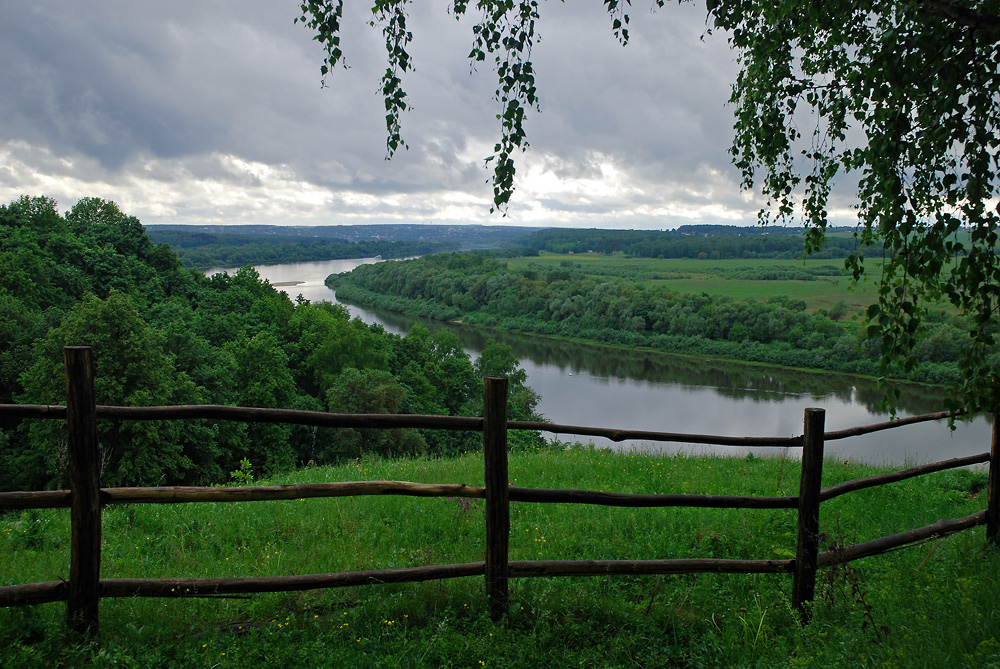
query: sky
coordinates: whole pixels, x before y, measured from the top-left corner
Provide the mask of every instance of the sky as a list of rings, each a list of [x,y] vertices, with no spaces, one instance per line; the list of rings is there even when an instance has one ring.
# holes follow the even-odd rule
[[[409,7],[414,69],[403,78],[412,109],[401,120],[408,147],[387,161],[383,102],[377,91],[386,60],[380,29],[370,27],[370,2],[347,1],[342,26],[347,69],[336,69],[320,87],[321,49],[305,26],[295,23],[299,2],[267,0],[173,0],[167,4],[116,0],[0,1],[0,203],[24,194],[54,197],[63,211],[85,196],[108,198],[146,224],[213,224],[327,225],[386,223],[460,223],[639,229],[668,229],[698,223],[753,225],[763,200],[740,189],[740,175],[729,159],[734,111],[727,99],[739,68],[723,34],[708,34],[704,4],[669,5],[654,12],[641,0],[632,8],[631,43],[623,48],[612,35],[611,21],[598,0],[540,3],[539,40],[532,52],[542,111],[527,118],[529,151],[517,157],[517,188],[506,215],[490,214],[492,192],[485,160],[500,135],[491,64],[469,67],[475,11],[457,21],[443,0],[420,0]]]

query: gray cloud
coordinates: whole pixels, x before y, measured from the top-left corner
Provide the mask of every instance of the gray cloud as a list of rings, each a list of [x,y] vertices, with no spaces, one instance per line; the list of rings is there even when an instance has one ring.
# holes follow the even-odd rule
[[[344,223],[357,220],[497,222],[487,214],[492,191],[483,162],[499,133],[492,71],[484,65],[470,75],[471,15],[458,22],[446,13],[446,1],[413,3],[409,21],[415,70],[404,79],[413,109],[405,115],[403,133],[411,148],[385,161],[384,109],[376,91],[384,65],[380,32],[366,26],[371,12],[361,3],[346,3],[343,42],[349,68],[330,73],[325,90],[319,86],[320,49],[301,25],[293,25],[296,5],[260,0],[177,0],[171,3],[138,3],[121,0],[81,3],[62,0],[43,3],[4,2],[0,45],[0,165],[0,197],[11,198],[23,192],[56,196],[64,208],[86,194],[113,198],[147,223],[183,222]],[[540,27],[542,39],[534,53],[543,112],[528,119],[531,149],[519,159],[520,187],[507,219],[511,223],[589,225],[655,227],[702,221],[751,221],[759,204],[742,195],[726,150],[731,139],[731,109],[725,105],[736,69],[723,35],[705,37],[704,9],[690,5],[633,11],[631,45],[617,45],[601,3],[542,3]]]

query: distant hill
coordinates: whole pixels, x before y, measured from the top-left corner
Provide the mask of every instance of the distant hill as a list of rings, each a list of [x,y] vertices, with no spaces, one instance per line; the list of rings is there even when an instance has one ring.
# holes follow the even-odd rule
[[[652,258],[804,258],[803,230],[799,227],[702,225],[686,225],[673,230],[661,231],[462,225],[380,224],[339,226],[209,225],[152,225],[145,228],[152,242],[169,244],[189,268],[294,262],[380,255],[388,259],[459,250],[503,249],[516,255],[536,255],[542,251],[557,253],[579,253],[590,252]],[[845,258],[857,249],[852,228],[829,228],[824,248],[810,256],[816,258]]]
[[[383,225],[296,227],[255,225],[225,226],[154,225],[145,227],[149,238],[156,243],[166,243],[178,254],[185,266],[194,269],[204,269],[209,267],[254,265],[380,256],[387,258],[409,257],[444,251],[499,248],[540,229],[498,226],[420,225]]]
[[[283,242],[317,239],[333,239],[356,242],[369,241],[395,242],[406,241],[435,242],[451,242],[460,250],[495,248],[543,229],[539,227],[415,224],[373,224],[368,225],[316,226],[232,225],[154,225],[146,226],[147,233],[154,241],[169,231],[184,232],[186,237],[193,239],[201,235],[219,237],[247,237],[279,239]]]
[[[543,251],[558,253],[595,253],[654,258],[709,258],[713,259],[794,258],[804,257],[803,229],[771,226],[686,225],[674,230],[662,231],[549,228],[541,230],[514,242],[526,256]],[[857,248],[852,228],[830,228],[828,232],[824,249],[809,256],[815,258],[845,258]]]

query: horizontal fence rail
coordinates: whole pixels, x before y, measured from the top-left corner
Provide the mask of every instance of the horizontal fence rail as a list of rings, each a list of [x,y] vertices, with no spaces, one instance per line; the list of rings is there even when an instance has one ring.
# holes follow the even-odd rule
[[[963,518],[939,521],[930,525],[874,540],[825,552],[818,556],[818,566],[830,566],[884,553],[932,538],[939,538],[986,523],[987,510],[984,510]]]
[[[644,575],[706,573],[784,573],[792,571],[792,560],[748,560],[701,558],[665,560],[588,560],[566,561],[514,561],[510,563],[512,576],[526,577],[533,576],[574,576],[619,575]]]
[[[674,442],[731,446],[758,447],[791,447],[802,446],[802,436],[782,437],[736,437],[728,436],[661,432],[565,425],[534,421],[510,421],[507,428],[549,432],[556,434],[569,434],[581,436],[593,436],[604,437],[616,442],[627,440],[639,440],[663,442]]]
[[[931,463],[889,473],[875,476],[852,480],[824,488],[820,492],[820,501],[827,501],[846,493],[896,482],[936,472],[990,462],[990,453],[980,454]]]
[[[353,482],[341,482],[268,486],[251,486],[224,488],[186,487],[118,488],[102,489],[102,497],[109,504],[223,502],[292,500],[296,499],[386,495],[403,495],[421,497],[459,497],[480,498],[485,497],[485,488],[461,484],[427,484],[399,481],[357,481]]]
[[[270,501],[374,495],[405,495],[421,497],[448,497],[485,498],[485,487],[460,484],[426,484],[403,481],[356,481],[287,485],[226,487],[201,487],[185,486],[100,488],[100,497],[103,505],[126,504],[170,504],[174,503]],[[606,506],[646,508],[661,507],[772,509],[797,508],[798,496],[765,497],[667,493],[653,494],[620,493],[574,489],[541,489],[509,486],[509,501],[540,503],[582,503]],[[935,472],[990,462],[989,452],[924,465],[876,476],[853,480],[820,489],[820,500],[826,501],[850,492],[883,485]],[[0,511],[70,507],[71,490],[0,492]]]
[[[967,415],[966,411],[944,411],[909,417],[901,418],[869,425],[828,432],[824,434],[824,441],[830,441],[853,437],[919,423],[955,418]]]
[[[510,487],[510,501],[548,503],[582,503],[606,506],[627,507],[678,507],[767,509],[796,508],[798,497],[765,497],[667,493],[663,494],[640,494],[568,489],[545,489]]]
[[[104,419],[146,421],[203,419],[242,422],[284,423],[323,427],[391,429],[401,428],[439,429],[457,431],[483,431],[483,418],[469,417],[411,414],[400,415],[382,414],[335,414],[312,411],[228,406],[224,405],[184,405],[137,407],[96,405],[96,417]],[[750,447],[802,447],[802,436],[776,437],[736,437],[732,436],[633,430],[562,424],[538,421],[507,421],[507,429],[537,431],[559,434],[603,437],[616,442],[631,440]],[[823,433],[825,441],[833,441],[916,424],[961,416],[965,413],[944,411]],[[0,404],[0,415],[19,418],[65,420],[67,407],[59,405],[36,405]]]
[[[46,508],[71,508],[70,580],[0,587],[0,606],[26,605],[67,600],[70,627],[94,635],[98,630],[98,603],[101,598],[132,597],[223,597],[260,593],[484,576],[491,614],[497,620],[507,611],[509,578],[702,573],[792,573],[792,600],[806,621],[817,570],[879,554],[986,524],[988,541],[1000,546],[1000,458],[996,414],[990,452],[928,464],[820,488],[824,442],[960,415],[942,412],[824,433],[822,409],[806,409],[803,435],[784,437],[740,437],[656,432],[506,420],[507,379],[485,378],[483,417],[361,414],[330,414],[321,412],[209,405],[141,407],[102,406],[94,403],[91,351],[83,346],[64,349],[67,373],[67,405],[0,405],[0,418],[67,421],[72,490],[0,492],[0,511]],[[478,498],[485,500],[486,545],[484,562],[280,577],[100,579],[100,508],[109,505],[268,501],[365,495]],[[430,484],[401,481],[361,481],[269,486],[101,488],[97,471],[96,420],[120,421],[199,420],[282,423],[337,428],[420,428],[483,432],[484,444],[484,485]],[[507,475],[507,431],[514,429],[610,438],[757,447],[802,448],[800,490],[797,496],[771,497],[664,493],[656,494],[622,493],[579,489],[542,489],[510,486]],[[798,526],[794,560],[711,559],[510,561],[510,502],[584,504],[621,507],[690,507],[744,509],[798,509]],[[986,509],[964,518],[952,519],[870,541],[819,552],[819,505],[840,495],[940,471],[989,462]]]

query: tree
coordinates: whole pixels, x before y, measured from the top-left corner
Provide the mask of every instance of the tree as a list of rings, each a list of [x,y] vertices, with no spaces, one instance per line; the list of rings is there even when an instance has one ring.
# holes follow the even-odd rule
[[[223,346],[233,357],[236,364],[236,385],[235,400],[238,406],[282,408],[289,406],[295,398],[295,385],[289,368],[288,359],[275,337],[268,332],[260,332],[251,338],[241,331],[234,339]],[[290,443],[291,427],[285,424],[265,423],[249,423],[246,427],[247,439],[243,451],[232,455],[236,461],[246,458],[268,474],[293,468],[296,464],[294,450]]]
[[[883,3],[829,2],[819,6],[801,1],[780,5],[756,0],[709,0],[709,9],[718,27],[728,31],[743,68],[733,88],[732,101],[736,106],[736,133],[732,153],[748,189],[758,184],[775,206],[761,218],[790,218],[799,210],[806,226],[807,248],[821,246],[835,176],[849,172],[857,173],[858,247],[846,264],[857,280],[865,273],[864,253],[876,243],[882,244],[878,303],[868,307],[868,336],[880,342],[882,376],[907,375],[916,365],[915,351],[924,335],[927,310],[947,302],[971,317],[967,345],[963,348],[960,404],[989,410],[1000,406],[995,352],[1000,298],[1000,263],[997,256],[997,214],[1000,70],[996,66],[1000,21],[995,4],[946,0]],[[810,112],[812,129],[803,136],[799,106]]]
[[[540,399],[537,393],[527,386],[527,374],[520,366],[509,345],[495,340],[488,340],[480,357],[474,364],[475,374],[481,378],[489,376],[503,376],[508,378],[508,393],[509,399],[508,418],[512,420],[536,420],[540,418],[535,412]]]
[[[742,68],[731,92],[735,110],[735,136],[731,152],[747,189],[758,188],[769,199],[760,222],[801,218],[809,251],[822,246],[836,178],[856,174],[857,244],[846,265],[857,281],[872,269],[864,254],[883,248],[876,267],[880,298],[867,309],[867,335],[880,344],[882,379],[909,374],[917,363],[912,353],[923,336],[928,310],[947,303],[970,317],[966,345],[962,347],[960,391],[954,404],[989,410],[1000,406],[996,348],[1000,305],[1000,270],[997,199],[1000,195],[1000,68],[996,67],[1000,38],[1000,12],[995,2],[956,0],[861,2],[857,0],[787,0],[706,0],[709,24],[726,32]],[[487,162],[493,164],[494,209],[505,209],[513,192],[514,156],[526,148],[525,109],[539,107],[531,54],[536,35],[538,0],[481,0],[474,5],[482,14],[473,27],[472,64],[492,59],[498,85],[500,138]],[[380,90],[385,99],[389,156],[401,145],[400,114],[409,107],[400,77],[411,69],[405,0],[374,0],[372,25],[382,28],[389,59]],[[339,34],[343,0],[304,0],[299,18],[327,51],[320,71],[324,77],[342,60]],[[627,44],[630,0],[604,0],[615,39]],[[465,15],[469,2],[456,0],[449,7],[455,16]]]
[[[326,302],[297,305],[289,324],[289,330],[293,337],[293,342],[289,347],[294,353],[292,366],[299,379],[299,384],[307,393],[320,396],[326,392],[340,373],[347,367],[371,369],[384,369],[388,366],[387,355],[378,337],[359,320],[352,320],[344,307]]]
[[[329,410],[336,413],[398,413],[404,401],[405,391],[391,374],[385,371],[350,367],[344,370],[334,381],[327,394]],[[375,453],[384,457],[419,454],[426,450],[426,443],[414,429],[397,428],[376,430],[360,428],[340,428],[333,439],[332,451],[321,454],[326,461],[334,461],[342,457],[356,458],[365,453]]]
[[[105,301],[90,294],[56,327],[36,343],[36,358],[21,378],[25,391],[17,400],[27,403],[59,404],[65,393],[62,347],[69,345],[88,345],[94,348],[96,403],[119,406],[145,406],[180,403],[197,403],[204,400],[187,377],[177,372],[172,361],[164,350],[162,337],[147,325],[133,307],[127,295],[113,290]],[[161,485],[169,481],[188,480],[197,477],[194,462],[213,461],[212,445],[201,443],[187,432],[185,426],[172,422],[161,425],[138,421],[100,421],[99,428],[102,462],[102,482],[106,485]],[[64,427],[49,421],[41,421],[30,426],[33,448],[21,454],[22,465],[37,473],[43,462],[46,476],[57,485],[65,475],[66,460]]]
[[[60,405],[66,400],[62,348],[67,345],[93,347],[97,404],[124,406],[218,404],[323,411],[335,403],[339,410],[405,412],[412,408],[411,388],[395,376],[415,356],[413,380],[425,380],[427,397],[441,412],[474,415],[476,380],[470,361],[453,334],[428,334],[417,347],[398,346],[403,339],[354,319],[339,305],[290,301],[249,267],[210,278],[182,269],[170,248],[151,244],[138,220],[121,212],[112,202],[87,197],[61,217],[54,199],[23,197],[0,208],[0,402]],[[385,454],[421,453],[445,441],[410,430],[389,431],[384,439],[370,438],[369,431],[224,421],[101,421],[98,425],[104,485],[202,485],[219,482],[245,458],[263,476],[304,463],[356,456],[369,447]],[[64,486],[66,471],[65,426],[57,422],[7,418],[0,419],[0,490],[26,490]],[[454,452],[468,434],[437,430],[447,438],[447,446],[435,452]]]

